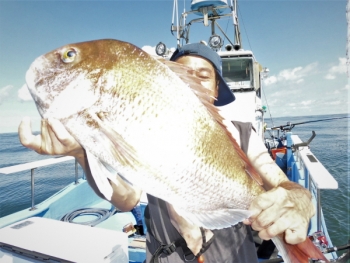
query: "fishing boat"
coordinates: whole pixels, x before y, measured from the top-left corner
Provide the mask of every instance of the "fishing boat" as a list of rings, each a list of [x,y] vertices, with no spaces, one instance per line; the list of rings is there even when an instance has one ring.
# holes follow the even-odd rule
[[[124,263],[129,262],[140,263],[144,261],[146,256],[146,243],[145,236],[147,229],[143,215],[148,200],[143,196],[139,205],[129,212],[121,212],[106,201],[97,196],[89,186],[84,176],[80,176],[77,162],[71,157],[57,157],[8,167],[0,168],[0,174],[11,174],[27,170],[31,177],[31,207],[0,218],[0,262],[115,262]],[[261,66],[251,51],[242,49],[236,2],[199,0],[192,0],[190,9],[178,16],[178,1],[174,0],[174,12],[171,30],[176,37],[177,47],[190,42],[190,28],[195,24],[210,28],[211,33],[207,44],[222,57],[223,76],[234,93],[236,100],[232,105],[221,107],[222,112],[228,119],[237,108],[243,113],[238,121],[253,123],[255,130],[261,137],[276,163],[284,170],[289,179],[309,189],[312,194],[317,213],[311,220],[308,233],[309,237],[331,262],[346,262],[350,252],[338,257],[335,251],[349,248],[349,244],[336,247],[332,244],[323,215],[320,192],[323,189],[337,190],[339,184],[311,151],[309,145],[315,134],[307,142],[303,142],[297,135],[292,133],[293,124],[267,128],[264,121],[265,108],[262,104],[263,79],[268,73],[268,69]],[[39,204],[35,203],[35,171],[43,167],[56,165],[66,163],[72,167],[72,182],[61,190]],[[256,238],[258,258],[262,262],[283,262],[282,258],[273,246]],[[231,18],[234,29],[234,39],[232,42],[216,21]],[[156,54],[167,59],[171,56],[171,51],[161,41],[156,47]],[[310,259],[310,262],[319,263],[323,262],[316,259]],[[266,132],[270,135],[265,138]]]

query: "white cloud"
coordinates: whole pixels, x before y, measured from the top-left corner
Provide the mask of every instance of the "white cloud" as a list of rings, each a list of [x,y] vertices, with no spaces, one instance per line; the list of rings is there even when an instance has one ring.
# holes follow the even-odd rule
[[[308,100],[306,101],[301,101],[300,104],[304,106],[307,106],[312,104],[315,100]]]
[[[156,52],[155,51],[155,47],[149,46],[143,46],[142,49],[143,50],[149,54],[153,56],[157,56]]]
[[[326,94],[347,94],[350,88],[350,84],[346,84],[343,88],[337,89],[333,90],[335,91],[329,92]]]
[[[8,85],[0,89],[0,105],[5,99],[5,98],[9,96],[9,92],[13,87],[12,85]]]
[[[294,109],[301,108],[305,108],[303,109],[310,107],[308,106],[312,106],[314,104],[315,100],[308,100],[304,101],[298,102],[293,102],[287,103],[288,108],[289,107],[293,107]]]
[[[302,69],[302,67],[297,67],[293,69],[288,69],[280,71],[280,73],[278,75],[278,79],[283,80],[294,80],[299,79],[299,76]]]
[[[264,80],[264,84],[267,86],[278,83],[285,84],[293,84],[291,83],[299,84],[303,82],[304,82],[304,77],[314,73],[316,72],[318,64],[316,63],[312,63],[304,67],[299,66],[291,69],[286,69],[282,70],[276,75],[271,76],[267,78]]]
[[[280,71],[264,80],[266,97],[264,103],[269,106],[271,113],[274,117],[279,116],[292,116],[305,115],[342,113],[346,112],[350,101],[348,97],[350,90],[350,83],[343,77],[346,73],[346,69],[342,65],[346,64],[345,59],[339,59],[338,65],[322,69],[320,65],[316,63],[311,63],[305,66],[286,69]],[[336,79],[331,84],[323,78],[328,73],[332,73]]]
[[[24,84],[18,91],[18,97],[20,100],[21,101],[31,101],[33,100],[31,95],[28,89],[26,84]]]
[[[273,84],[277,82],[277,77],[275,76],[270,76],[265,79],[264,80],[264,84],[267,86]]]
[[[335,79],[338,74],[346,74],[346,59],[345,57],[343,58],[339,58],[339,64],[331,67],[328,71],[328,72],[324,78],[330,80]]]
[[[286,97],[291,95],[295,95],[294,96],[298,94],[299,92],[300,94],[300,90],[295,88],[296,89],[280,89],[277,91],[269,95],[269,97],[276,97],[280,99],[285,100]]]
[[[325,102],[326,105],[338,105],[343,104],[343,102],[338,100],[336,101]]]

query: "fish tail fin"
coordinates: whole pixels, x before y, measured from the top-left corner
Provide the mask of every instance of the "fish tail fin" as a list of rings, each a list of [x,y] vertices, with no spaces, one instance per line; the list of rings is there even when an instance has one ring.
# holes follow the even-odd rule
[[[280,253],[285,263],[309,263],[311,259],[323,260],[324,263],[329,263],[328,259],[324,255],[314,244],[308,237],[304,242],[294,245],[289,244],[285,242],[283,235],[278,235],[272,239]]]

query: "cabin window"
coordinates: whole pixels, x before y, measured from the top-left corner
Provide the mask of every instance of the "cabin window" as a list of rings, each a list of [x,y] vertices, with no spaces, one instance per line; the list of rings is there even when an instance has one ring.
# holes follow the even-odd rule
[[[251,58],[236,58],[230,57],[232,58],[222,58],[222,70],[223,76],[225,80],[229,84],[232,89],[241,88],[250,88],[254,87],[253,76],[253,62]]]

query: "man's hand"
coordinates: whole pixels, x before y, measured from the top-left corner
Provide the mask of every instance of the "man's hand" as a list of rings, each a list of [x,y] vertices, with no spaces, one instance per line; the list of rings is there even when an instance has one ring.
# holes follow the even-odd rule
[[[20,124],[18,131],[20,140],[23,145],[24,146],[33,150],[40,154],[74,156],[77,160],[83,169],[86,177],[93,190],[102,198],[105,198],[100,192],[93,178],[89,164],[84,150],[81,146],[69,133],[62,124],[61,122],[56,119],[42,120],[41,125],[41,134],[35,136],[32,132],[31,127],[31,123],[29,118],[24,118]],[[123,211],[129,211],[139,202],[141,194],[141,190],[126,183],[120,177],[115,175],[120,184],[116,185],[111,181],[110,183],[113,189],[113,193],[111,203]]]
[[[199,227],[192,224],[186,220],[176,212],[172,205],[171,206],[168,202],[167,204],[167,208],[169,213],[169,215],[171,222],[180,234],[185,240],[189,249],[191,250],[194,255],[197,255],[205,244],[203,244],[203,239],[201,231]],[[206,242],[208,242],[212,239],[214,235],[212,231],[207,229],[204,229],[204,231]]]
[[[65,128],[57,119],[41,120],[41,134],[37,135],[33,135],[31,128],[31,122],[29,118],[24,118],[20,124],[18,130],[20,141],[22,145],[35,151],[40,154],[49,155],[64,155],[69,156],[80,157],[84,155],[84,150],[80,145],[69,133]]]
[[[282,183],[277,187],[270,190],[262,194],[255,199],[250,206],[249,210],[253,211],[253,216],[243,222],[246,224],[250,224],[254,230],[258,231],[261,239],[268,240],[281,233],[285,233],[285,241],[290,244],[296,244],[304,241],[306,237],[310,218],[314,215],[315,209],[311,201],[311,195],[308,190],[297,184],[292,182],[287,181]]]

